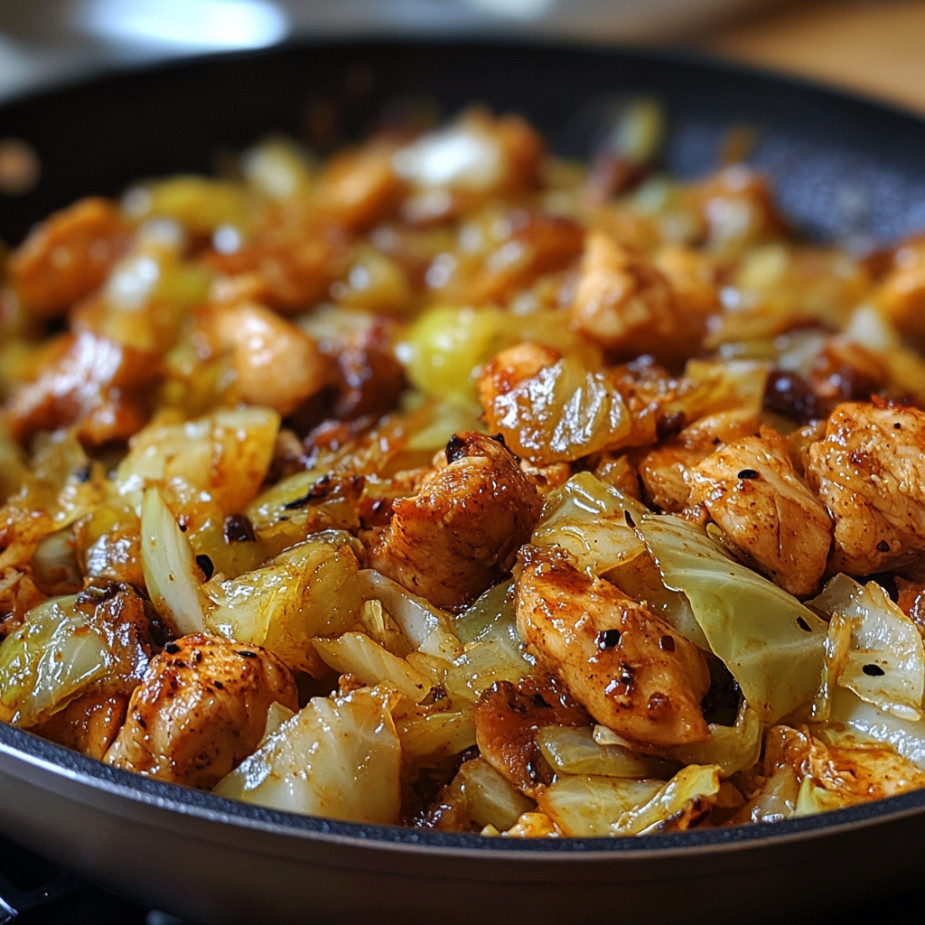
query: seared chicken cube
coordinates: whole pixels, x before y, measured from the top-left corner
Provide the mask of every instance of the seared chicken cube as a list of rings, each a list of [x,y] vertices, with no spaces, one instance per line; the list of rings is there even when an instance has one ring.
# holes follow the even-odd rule
[[[908,405],[880,403],[845,403],[838,406],[827,421],[824,439],[811,445],[808,452],[807,477],[835,520],[834,547],[830,563],[831,571],[843,570],[853,575],[868,575],[889,566],[895,566],[920,556],[925,540],[925,412]]]
[[[757,429],[757,421],[750,414],[737,411],[723,411],[703,418],[683,430],[675,437],[660,444],[646,454],[639,463],[638,472],[650,501],[664,511],[679,513],[691,503],[692,468],[722,445],[754,433]]]
[[[622,356],[651,354],[663,360],[689,354],[705,333],[707,314],[692,310],[699,305],[695,300],[682,304],[665,275],[643,254],[627,247],[603,231],[593,230],[588,233],[572,313],[575,325],[591,339],[609,351]]]
[[[218,353],[227,352],[237,378],[237,386],[243,402],[271,407],[285,415],[291,413],[305,400],[319,391],[324,384],[327,373],[327,364],[315,341],[294,324],[259,303],[241,302],[200,311],[198,318],[200,329],[209,341],[210,348]]]
[[[440,607],[455,608],[471,601],[510,570],[519,547],[528,541],[543,506],[534,486],[523,474],[514,455],[497,439],[472,432],[452,438],[447,448],[447,464],[426,476],[417,495],[394,501],[391,523],[371,550],[369,565]]]
[[[806,596],[816,590],[825,570],[831,544],[832,522],[825,508],[797,473],[790,458],[786,442],[779,433],[769,428],[762,428],[760,436],[745,436],[707,456],[691,470],[691,503],[703,505],[737,548],[741,550],[768,576],[787,591],[798,596]]]
[[[101,286],[115,263],[128,249],[131,231],[127,222],[115,205],[106,200],[90,197],[79,201],[72,206],[54,214],[34,229],[22,245],[12,254],[9,266],[13,288],[34,316],[50,318],[64,314],[73,303],[88,295]]]
[[[108,764],[172,782],[208,790],[256,749],[264,734],[268,709],[275,701],[292,710],[298,710],[297,689],[291,673],[276,656],[264,649],[198,634],[178,638],[153,658],[140,686],[136,688],[130,700],[127,719],[104,757]]]
[[[704,657],[697,648],[665,622],[605,580],[591,579],[571,564],[565,552],[528,546],[523,553],[523,570],[516,584],[516,614],[518,631],[542,667],[565,682],[574,698],[600,723],[635,743],[661,747],[701,741],[709,735],[700,704],[711,682]]]
[[[74,426],[84,444],[101,445],[110,441],[127,439],[146,423],[160,374],[159,359],[151,353],[124,346],[114,341],[87,331],[63,335],[44,356],[46,362],[39,367],[37,377],[14,392],[7,404],[7,420],[14,436],[24,443],[38,432]]]

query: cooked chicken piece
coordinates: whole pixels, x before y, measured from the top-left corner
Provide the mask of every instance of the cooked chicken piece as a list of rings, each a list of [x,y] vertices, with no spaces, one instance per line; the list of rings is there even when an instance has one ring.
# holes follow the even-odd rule
[[[292,710],[298,710],[298,696],[293,676],[277,657],[265,649],[198,634],[178,638],[152,659],[140,686],[133,692],[126,721],[104,759],[108,764],[164,780],[204,789],[211,788],[255,749],[264,735],[268,707],[275,701]]]
[[[650,356],[643,355],[627,363],[611,367],[607,372],[608,381],[619,391],[630,413],[632,428],[630,437],[625,441],[625,445],[639,447],[651,445],[676,433],[685,423],[683,413],[678,410],[680,401],[691,386],[691,381],[673,376]]]
[[[215,352],[227,352],[237,377],[237,387],[243,402],[273,408],[284,415],[292,412],[304,401],[323,387],[327,373],[327,364],[314,339],[290,322],[260,304],[243,302],[236,304],[207,309],[198,313],[199,327]]]
[[[524,342],[505,349],[495,355],[491,361],[483,367],[478,379],[477,386],[479,401],[484,411],[489,428],[496,430],[498,422],[492,417],[496,399],[508,393],[521,382],[532,378],[545,368],[553,365],[561,358],[561,354],[553,348],[530,342]]]
[[[527,546],[523,552],[523,568],[516,585],[516,611],[518,631],[543,668],[566,683],[571,693],[596,721],[635,743],[659,747],[702,741],[709,735],[700,704],[710,684],[709,670],[699,650],[641,604],[628,598],[610,582],[589,578],[572,565],[564,552]]]
[[[531,796],[537,785],[550,783],[554,774],[542,754],[536,741],[536,733],[545,726],[586,726],[591,722],[588,713],[551,677],[524,678],[516,685],[506,681],[497,682],[481,695],[474,712],[477,742],[481,756],[523,792]]]
[[[772,239],[784,232],[784,224],[774,204],[774,198],[767,180],[759,174],[742,164],[736,164],[724,168],[688,187],[685,194],[699,214],[705,227],[707,240],[712,249],[724,252],[734,252],[744,247]]]
[[[254,299],[284,314],[295,314],[313,306],[327,295],[329,286],[345,268],[349,236],[339,227],[324,224],[309,208],[300,204],[282,204],[270,212],[248,240],[237,249],[227,253],[210,252],[207,258],[210,265],[219,272],[235,278],[215,285],[216,294],[225,294],[224,301],[236,301],[242,298]]]
[[[393,342],[397,337],[394,321],[380,316],[369,325],[319,344],[334,372],[334,386],[336,393],[333,403],[333,416],[339,420],[351,420],[367,415],[379,416],[396,407],[399,397],[406,386],[404,369],[395,356]]]
[[[452,438],[446,449],[447,465],[426,476],[417,494],[394,502],[391,523],[370,552],[370,565],[440,607],[456,608],[465,605],[502,577],[513,564],[516,552],[529,538],[541,512],[542,501],[519,467],[516,459],[498,439],[472,432]]]
[[[705,335],[707,315],[694,311],[698,304],[692,300],[682,304],[665,275],[644,255],[629,248],[601,230],[590,230],[587,236],[574,303],[571,310],[576,327],[608,351],[624,357],[651,354],[663,360],[690,355]]]
[[[904,563],[920,556],[925,538],[925,411],[899,404],[876,403],[845,403],[838,406],[828,420],[824,438],[811,446],[808,451],[807,478],[835,520],[834,547],[829,565],[830,570],[861,576]]]
[[[885,387],[889,381],[889,373],[884,359],[871,351],[841,335],[834,335],[828,339],[825,346],[809,371],[809,382],[818,399],[829,402],[825,410],[831,410],[835,402],[846,400],[869,400],[873,392]]]
[[[758,431],[758,421],[750,415],[737,411],[724,411],[704,417],[683,430],[675,437],[660,444],[644,456],[639,463],[638,472],[650,501],[663,511],[677,513],[691,504],[691,469],[719,447]]]
[[[593,471],[594,475],[603,482],[615,488],[623,494],[641,501],[641,488],[639,476],[636,466],[624,455],[602,454]]]
[[[892,323],[905,335],[920,339],[925,337],[925,236],[918,236],[904,242],[892,255],[891,265],[882,283],[878,296],[879,303]]]
[[[658,250],[653,257],[654,265],[667,279],[683,311],[688,312],[697,317],[705,319],[720,311],[720,276],[716,262],[701,251],[679,245],[667,245]]]
[[[47,354],[36,379],[22,386],[11,396],[6,409],[10,430],[17,439],[24,442],[39,431],[51,431],[76,425],[78,437],[86,444],[99,445],[115,440],[127,439],[146,423],[154,394],[154,386],[160,375],[159,360],[155,355],[123,346],[112,340],[82,331],[61,337]]]
[[[107,675],[91,685],[78,698],[31,730],[46,738],[100,760],[114,740],[125,719],[131,694],[141,681],[151,659],[154,640],[161,630],[149,617],[150,611],[145,602],[132,587],[122,584],[92,586],[78,596],[78,606],[93,611],[93,619],[102,624],[110,640],[111,661]]]
[[[516,209],[492,218],[491,225],[505,229],[501,240],[488,239],[473,278],[463,285],[446,289],[446,297],[450,300],[478,304],[506,302],[516,292],[527,287],[542,275],[564,269],[575,263],[583,248],[584,231],[581,225],[569,218],[533,209]]]
[[[387,217],[397,206],[406,186],[393,168],[392,161],[396,146],[382,139],[336,155],[327,164],[318,181],[315,196],[319,209],[331,221],[353,231],[359,231],[370,227]]]
[[[113,264],[128,250],[130,231],[128,224],[116,206],[104,199],[87,198],[66,209],[55,214],[34,229],[22,245],[11,256],[9,266],[12,284],[32,315],[50,318],[64,313],[75,302],[101,286]]]
[[[796,472],[783,437],[770,427],[762,427],[760,436],[743,437],[704,458],[690,472],[691,504],[702,504],[736,547],[744,552],[762,572],[787,591],[802,598],[817,589],[824,573],[832,541],[832,521],[824,507]]]
[[[897,575],[895,581],[897,592],[897,604],[900,608],[916,625],[920,633],[925,635],[925,583],[921,580],[911,580]]]
[[[736,547],[744,552],[762,572],[790,593],[804,597],[816,590],[825,571],[831,543],[832,522],[826,510],[797,473],[790,458],[786,441],[776,430],[763,427],[759,436],[745,436],[716,451],[694,466],[690,472],[691,504],[702,504]]]

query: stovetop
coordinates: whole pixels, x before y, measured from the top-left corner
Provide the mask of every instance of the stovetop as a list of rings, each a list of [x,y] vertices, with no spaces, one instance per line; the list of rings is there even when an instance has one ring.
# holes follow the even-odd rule
[[[0,836],[0,925],[121,925],[192,925],[159,910],[152,910],[87,882]],[[855,906],[848,912],[842,909],[832,916],[816,916],[806,921],[789,918],[787,925],[915,925],[925,921],[925,872],[923,872],[922,885],[914,889],[875,898]],[[811,876],[804,886],[812,890]]]

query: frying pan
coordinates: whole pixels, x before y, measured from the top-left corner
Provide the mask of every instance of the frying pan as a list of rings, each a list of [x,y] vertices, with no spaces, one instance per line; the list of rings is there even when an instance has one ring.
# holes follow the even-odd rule
[[[925,792],[780,824],[616,840],[584,839],[532,842],[344,823],[265,810],[117,771],[10,727],[0,726],[0,832],[146,904],[195,920],[221,922],[532,923],[637,919],[645,923],[775,921],[844,910],[861,897],[885,894],[913,883],[925,852]],[[384,114],[427,101],[449,114],[474,100],[528,116],[563,156],[586,156],[613,107],[629,94],[650,93],[664,101],[672,128],[666,166],[685,176],[714,168],[729,128],[748,126],[757,138],[752,162],[773,175],[785,215],[807,236],[848,243],[885,244],[925,225],[925,123],[900,112],[818,87],[705,61],[637,51],[475,41],[382,41],[293,45],[245,55],[223,56],[105,76],[11,102],[0,109],[0,135],[25,139],[40,155],[43,179],[32,193],[0,202],[0,237],[16,242],[38,218],[88,193],[115,194],[134,178],[212,168],[216,156],[272,131],[287,131],[319,145],[359,134]]]

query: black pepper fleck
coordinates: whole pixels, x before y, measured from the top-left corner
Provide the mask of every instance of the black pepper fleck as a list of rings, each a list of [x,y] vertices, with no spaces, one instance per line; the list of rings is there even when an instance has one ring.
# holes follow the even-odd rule
[[[613,648],[619,644],[621,637],[621,631],[614,629],[609,629],[599,633],[597,639],[598,648],[603,649]]]
[[[884,540],[882,540],[877,543],[876,548],[879,552],[886,553],[890,552],[891,548],[888,542]]]
[[[165,647],[165,651],[169,654],[175,654],[180,651],[180,647],[173,643],[168,643]]]
[[[759,474],[757,470],[749,468],[746,468],[739,471],[737,475],[737,479],[749,480],[759,479]]]
[[[874,677],[884,676],[885,672],[884,669],[875,664],[865,664],[862,669],[863,673],[869,676]]]
[[[624,518],[626,523],[631,529],[635,529],[636,525],[634,520],[632,516],[628,510],[624,510]]]
[[[200,554],[196,556],[196,563],[202,571],[207,582],[211,578],[214,572],[214,565],[210,557],[205,554]]]

